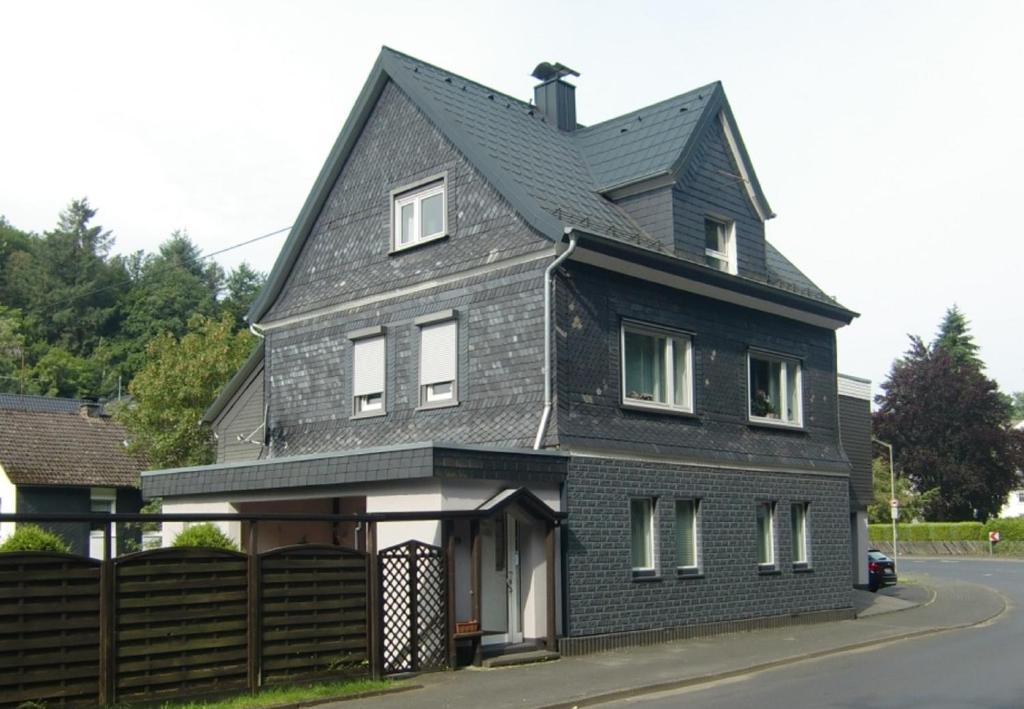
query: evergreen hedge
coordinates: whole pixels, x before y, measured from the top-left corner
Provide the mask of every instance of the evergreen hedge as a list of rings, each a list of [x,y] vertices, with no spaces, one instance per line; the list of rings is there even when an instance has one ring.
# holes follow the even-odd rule
[[[45,551],[63,553],[70,553],[70,548],[67,542],[59,535],[33,524],[19,523],[16,527],[15,531],[0,547],[0,552]]]
[[[988,531],[999,531],[1002,541],[1024,541],[1024,517],[1004,519],[991,519],[987,523],[975,522],[929,522],[901,524],[897,525],[898,538],[906,542],[931,541],[935,542],[950,541],[988,541]],[[892,524],[870,524],[869,529],[869,540],[874,541],[892,541]]]
[[[172,547],[199,547],[221,549],[233,551],[239,551],[238,545],[224,533],[214,523],[203,523],[191,526],[179,533],[172,542]]]

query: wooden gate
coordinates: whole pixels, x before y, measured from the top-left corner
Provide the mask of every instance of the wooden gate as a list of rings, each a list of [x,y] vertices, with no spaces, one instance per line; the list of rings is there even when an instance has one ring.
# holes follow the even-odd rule
[[[260,555],[260,649],[262,684],[271,684],[328,675],[332,676],[366,674],[369,660],[368,603],[368,555],[357,550],[319,545],[301,545],[281,548]]]
[[[95,705],[99,679],[100,613],[100,563],[94,560],[50,552],[0,553],[0,707],[14,707],[26,700],[45,702],[48,706]]]
[[[379,553],[379,567],[382,605],[381,622],[383,669],[385,674],[443,669],[448,666],[447,644],[448,634],[447,603],[447,578],[445,556],[441,548],[413,540],[384,550]]]
[[[169,548],[142,552],[115,559],[114,610],[115,697],[119,700],[136,701],[241,690],[247,689],[248,627],[248,588],[247,555],[237,552],[203,548]]]

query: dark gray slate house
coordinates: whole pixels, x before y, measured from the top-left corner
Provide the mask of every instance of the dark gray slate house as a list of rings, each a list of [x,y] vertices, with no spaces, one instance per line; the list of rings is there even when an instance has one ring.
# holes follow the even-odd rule
[[[862,545],[863,501],[851,493],[851,463],[840,436],[863,445],[868,413],[863,381],[844,408],[839,389],[835,331],[857,315],[824,293],[766,240],[764,224],[772,215],[721,84],[713,83],[593,126],[578,124],[568,68],[541,64],[533,102],[525,102],[390,49],[383,49],[249,317],[264,342],[206,414],[219,437],[218,465],[145,473],[143,493],[164,498],[166,511],[362,511],[491,509],[527,489],[532,505],[508,504],[501,515],[482,521],[482,617],[475,618],[468,587],[456,588],[456,619],[480,621],[489,641],[509,643],[544,637],[546,611],[553,603],[563,651],[584,651],[600,642],[630,643],[740,620],[751,627],[794,616],[806,619],[847,617]],[[260,547],[304,540],[360,545],[359,530],[289,524],[259,536]],[[546,591],[545,534],[537,502],[567,517],[557,533],[556,593]],[[414,538],[441,545],[440,522],[381,524],[380,547]],[[459,579],[467,576],[471,532],[462,522],[453,531]],[[841,431],[840,414],[854,417]]]
[[[125,447],[126,431],[108,415],[101,404],[81,400],[0,394],[0,513],[85,514],[92,512],[138,512],[142,504],[138,477],[146,465],[143,460],[129,454]],[[41,523],[67,540],[74,553],[102,558],[102,530],[90,530],[88,523]],[[0,542],[15,531],[15,522],[0,523]],[[122,535],[114,540],[123,551],[127,538]]]

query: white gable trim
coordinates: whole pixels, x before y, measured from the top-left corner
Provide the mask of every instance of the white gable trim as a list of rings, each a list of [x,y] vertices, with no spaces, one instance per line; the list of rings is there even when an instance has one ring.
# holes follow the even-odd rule
[[[734,161],[741,177],[748,198],[763,223],[772,216],[765,213],[756,195],[747,165],[740,152],[736,138],[724,110],[719,110],[718,118]]]

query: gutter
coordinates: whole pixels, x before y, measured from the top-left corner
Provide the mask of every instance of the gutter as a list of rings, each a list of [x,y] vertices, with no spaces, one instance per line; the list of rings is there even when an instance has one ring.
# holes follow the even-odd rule
[[[578,239],[577,233],[571,228],[566,228],[565,233],[569,235],[569,247],[546,268],[544,277],[544,405],[541,419],[533,446],[534,450],[540,450],[549,420],[552,406],[552,369],[551,365],[552,347],[551,341],[552,303],[551,290],[554,270],[566,260],[575,250]]]

